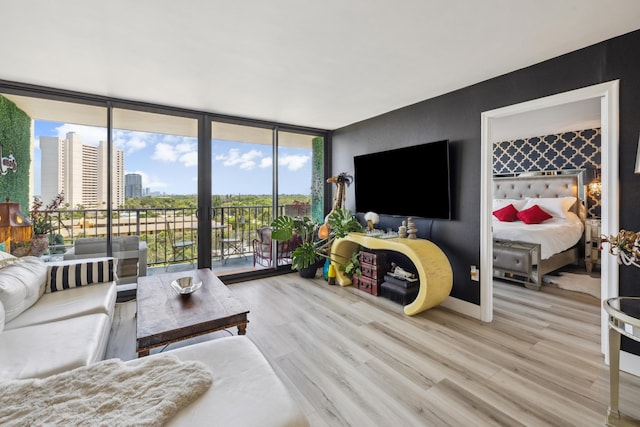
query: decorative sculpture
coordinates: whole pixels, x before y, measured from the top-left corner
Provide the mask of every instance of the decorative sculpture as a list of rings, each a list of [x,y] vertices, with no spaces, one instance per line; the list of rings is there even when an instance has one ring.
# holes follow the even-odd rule
[[[407,224],[405,220],[403,220],[401,226],[399,226],[398,233],[399,237],[402,238],[406,238],[407,236],[407,228],[406,224]]]
[[[407,228],[408,238],[411,239],[416,239],[417,237],[417,231],[418,231],[416,227],[412,217],[408,217],[407,222]]]

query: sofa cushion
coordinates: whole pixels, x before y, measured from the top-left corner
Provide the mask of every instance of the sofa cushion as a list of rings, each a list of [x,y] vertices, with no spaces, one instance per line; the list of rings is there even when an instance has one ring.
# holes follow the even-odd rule
[[[44,287],[46,275],[46,265],[42,260],[36,257],[29,256],[18,259],[0,270],[0,301],[3,303],[5,312],[5,321],[9,322],[35,303],[44,292]]]
[[[116,280],[114,266],[117,260],[110,258],[97,259],[80,261],[72,261],[58,263],[49,265],[47,269],[47,280],[45,292],[49,293],[98,283],[110,282]]]
[[[231,336],[217,339],[179,348],[168,352],[177,356],[183,361],[194,360],[203,362],[213,373],[213,384],[205,393],[182,410],[165,425],[174,427],[202,425],[204,419],[221,426],[259,426],[263,427],[300,426],[309,426],[308,422],[296,403],[264,356],[251,340],[245,336]],[[238,404],[238,402],[250,402],[250,408]],[[140,363],[140,358],[126,363]]]
[[[90,364],[103,359],[105,353],[111,326],[111,319],[105,314],[94,314],[6,331],[0,334],[0,379],[42,378],[65,371]]]
[[[45,293],[35,304],[20,315],[5,325],[5,330],[8,330],[81,316],[100,313],[113,317],[117,293],[115,282],[107,282],[83,287],[70,289],[63,292]]]

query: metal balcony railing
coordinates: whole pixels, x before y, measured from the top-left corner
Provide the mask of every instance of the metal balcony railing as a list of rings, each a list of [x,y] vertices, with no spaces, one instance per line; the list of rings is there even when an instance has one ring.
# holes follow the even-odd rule
[[[129,235],[137,235],[147,243],[147,265],[150,267],[167,264],[172,258],[172,251],[167,229],[167,223],[174,234],[175,242],[198,241],[198,219],[194,208],[155,208],[153,209],[112,209],[112,219],[107,218],[107,211],[98,209],[70,210],[59,210],[49,215],[54,230],[50,237],[50,254],[61,254],[74,245],[75,239],[87,237],[107,237],[107,222],[111,222],[112,236]],[[212,240],[211,255],[213,259],[222,259],[227,256],[230,248],[224,246],[225,242],[234,241],[232,256],[249,256],[252,252],[252,241],[255,237],[257,230],[270,224],[274,218],[271,206],[235,206],[231,207],[218,207],[213,210],[211,226]],[[278,214],[297,215],[309,215],[309,205],[296,205],[278,206]],[[196,262],[198,256],[196,244],[185,251],[183,262]]]

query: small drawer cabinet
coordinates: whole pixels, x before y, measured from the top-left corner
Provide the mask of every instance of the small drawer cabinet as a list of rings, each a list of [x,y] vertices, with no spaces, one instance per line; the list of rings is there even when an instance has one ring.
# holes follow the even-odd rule
[[[378,253],[361,251],[359,254],[359,261],[362,274],[359,276],[353,276],[353,285],[363,291],[377,296],[380,295],[380,284],[384,281],[384,276],[388,269],[385,253]]]
[[[594,265],[600,265],[601,226],[601,220],[598,218],[590,218],[585,220],[585,264],[587,272],[591,272]]]

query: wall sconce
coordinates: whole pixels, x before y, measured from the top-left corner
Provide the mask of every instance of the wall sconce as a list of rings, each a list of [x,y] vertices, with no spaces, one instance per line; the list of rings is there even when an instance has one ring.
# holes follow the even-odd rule
[[[638,145],[637,156],[636,161],[634,174],[640,174],[640,136],[639,138]]]
[[[595,199],[599,199],[602,193],[602,184],[599,172],[596,169],[594,178],[588,185],[588,192],[591,197]]]
[[[32,224],[25,218],[20,209],[19,203],[12,203],[8,197],[5,202],[0,204],[0,241],[4,241],[6,252],[10,253],[10,246],[12,240],[16,242],[24,242],[32,240],[33,234]]]

